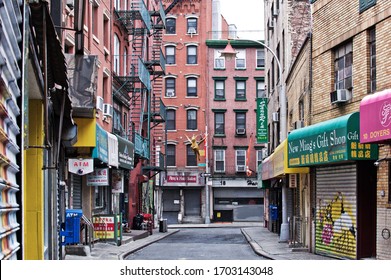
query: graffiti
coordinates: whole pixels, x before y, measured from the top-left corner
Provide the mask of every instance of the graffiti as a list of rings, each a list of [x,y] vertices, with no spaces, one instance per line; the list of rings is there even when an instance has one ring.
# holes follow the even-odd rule
[[[345,201],[342,192],[338,192],[333,199],[328,201],[319,199],[318,203],[317,228],[317,246],[325,251],[347,257],[354,257],[356,250],[356,239],[357,231],[355,219],[356,219],[356,215],[352,205],[348,205]]]

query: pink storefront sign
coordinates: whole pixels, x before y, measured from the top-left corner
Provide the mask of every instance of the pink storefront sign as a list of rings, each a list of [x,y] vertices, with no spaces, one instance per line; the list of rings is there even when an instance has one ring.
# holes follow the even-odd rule
[[[363,98],[360,104],[360,143],[379,143],[386,142],[391,140],[391,89],[387,89],[387,90],[369,95]]]

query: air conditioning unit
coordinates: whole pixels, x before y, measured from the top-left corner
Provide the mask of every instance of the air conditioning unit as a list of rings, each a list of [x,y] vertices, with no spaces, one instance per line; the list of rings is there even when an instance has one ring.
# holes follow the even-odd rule
[[[245,165],[237,165],[237,172],[245,172],[246,168]]]
[[[272,18],[270,22],[269,20],[268,29],[270,30],[274,28],[274,21]]]
[[[272,15],[273,17],[277,17],[279,12],[279,11],[275,6],[273,9],[273,14]]]
[[[341,103],[349,101],[351,98],[351,93],[349,90],[345,89],[341,89],[334,91],[330,93],[331,104]]]
[[[236,134],[239,135],[245,135],[246,131],[246,129],[244,128],[237,128],[236,130]]]
[[[69,8],[73,9],[74,5],[74,0],[67,0],[66,3],[66,4]]]
[[[113,106],[111,104],[105,103],[103,105],[103,115],[107,117],[112,117],[113,115]]]
[[[188,32],[188,34],[192,34],[192,35],[197,33],[195,28],[193,27],[189,27],[188,30],[187,34]]]
[[[294,128],[297,129],[304,127],[304,122],[302,121],[296,121],[294,124]]]
[[[279,113],[277,112],[273,112],[272,115],[272,121],[275,122],[279,122]]]
[[[96,109],[100,111],[103,111],[103,107],[104,101],[102,97],[98,96],[96,102]]]
[[[174,97],[175,95],[175,91],[172,89],[167,89],[166,92],[166,96],[169,97]]]

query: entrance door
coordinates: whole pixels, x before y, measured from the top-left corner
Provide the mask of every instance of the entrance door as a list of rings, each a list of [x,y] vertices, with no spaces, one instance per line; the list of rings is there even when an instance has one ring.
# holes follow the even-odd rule
[[[200,216],[201,208],[201,189],[187,189],[185,190],[184,191],[185,211],[185,216]]]

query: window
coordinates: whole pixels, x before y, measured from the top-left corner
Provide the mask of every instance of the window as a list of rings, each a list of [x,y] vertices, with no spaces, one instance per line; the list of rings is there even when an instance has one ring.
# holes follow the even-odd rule
[[[176,130],[176,111],[172,109],[167,109],[166,114],[167,114],[166,119],[166,126],[167,130]]]
[[[166,158],[167,166],[176,166],[176,145],[172,144],[167,144]]]
[[[246,150],[238,150],[234,151],[236,152],[236,172],[245,172],[246,170]]]
[[[218,135],[224,135],[225,133],[225,113],[223,112],[215,112],[215,125],[214,123],[215,129],[215,134]]]
[[[107,49],[110,45],[110,31],[109,26],[110,28],[109,22],[110,24],[108,16],[107,17],[105,13],[104,15],[103,30],[104,41],[104,45]]]
[[[187,64],[197,64],[197,47],[195,46],[188,46],[187,49]]]
[[[258,167],[262,162],[263,158],[263,154],[264,154],[263,150],[257,150],[256,152],[257,160],[257,164],[256,168],[258,172]]]
[[[257,98],[264,98],[266,97],[265,86],[264,81],[258,80],[256,82],[256,86]]]
[[[187,33],[190,34],[196,34],[197,32],[197,18],[188,18],[187,21]]]
[[[197,130],[197,110],[193,109],[189,109],[188,111],[187,109],[187,129],[190,130]]]
[[[235,62],[235,68],[238,69],[245,69],[246,67],[246,51],[244,50],[237,50],[237,52]]]
[[[166,49],[166,63],[169,64],[174,64],[176,63],[175,52],[175,46],[166,46],[165,51]]]
[[[122,119],[121,114],[121,110],[120,105],[116,102],[114,102],[113,105],[113,128],[115,133],[119,135],[122,135],[123,130],[122,128],[121,121]]]
[[[215,80],[215,99],[221,100],[225,100],[225,80]]]
[[[373,28],[369,30],[369,44],[370,62],[369,61],[370,68],[370,92],[375,92],[376,90],[376,35],[375,28]]]
[[[197,166],[197,158],[194,152],[191,148],[191,145],[187,145],[186,148],[187,153],[185,154],[187,154],[186,161],[186,166]]]
[[[126,76],[127,76],[128,72],[127,74],[127,68],[128,60],[127,62],[128,57],[127,54],[127,50],[128,49],[124,48],[124,52],[122,62],[123,60],[123,75]]]
[[[120,10],[120,4],[121,0],[115,0],[114,3],[114,7],[117,11]]]
[[[120,67],[120,42],[119,38],[117,34],[115,34],[114,37],[114,65],[113,69],[116,75],[119,75]]]
[[[365,11],[366,10],[370,8],[376,4],[376,0],[359,0],[359,11],[360,13]]]
[[[305,112],[304,111],[304,101],[302,100],[300,100],[298,106],[299,104],[298,108],[299,106],[299,120],[303,121],[304,119]]]
[[[222,55],[220,53],[218,50],[215,50],[214,53],[214,68],[217,69],[225,69],[225,58],[220,56]]]
[[[242,80],[236,80],[236,99],[240,99],[245,100],[246,98],[246,81]]]
[[[176,79],[174,78],[166,78],[165,81],[165,97],[175,97],[176,95],[175,88],[176,90]]]
[[[190,97],[197,97],[197,79],[195,78],[188,78],[187,81],[187,96]]]
[[[353,85],[352,84],[352,71],[353,57],[352,44],[351,42],[342,46],[335,50],[335,61],[334,90],[343,89],[351,89]]]
[[[244,112],[236,112],[236,116],[235,121],[236,119],[236,126],[235,124],[236,130],[236,135],[242,136],[240,135],[245,135],[246,131],[246,113]]]
[[[166,21],[166,34],[176,34],[176,19],[174,18],[167,18]]]
[[[96,36],[98,36],[99,23],[98,22],[98,12],[99,6],[94,0],[92,3],[92,33]]]
[[[225,172],[225,150],[215,150],[214,153],[214,171],[217,172]]]
[[[95,204],[94,205],[94,209],[104,208],[107,203],[107,192],[108,188],[105,186],[95,186],[94,189],[94,200]]]
[[[257,57],[256,58],[256,68],[264,68],[265,66],[265,54],[264,50],[257,50],[256,53]]]

